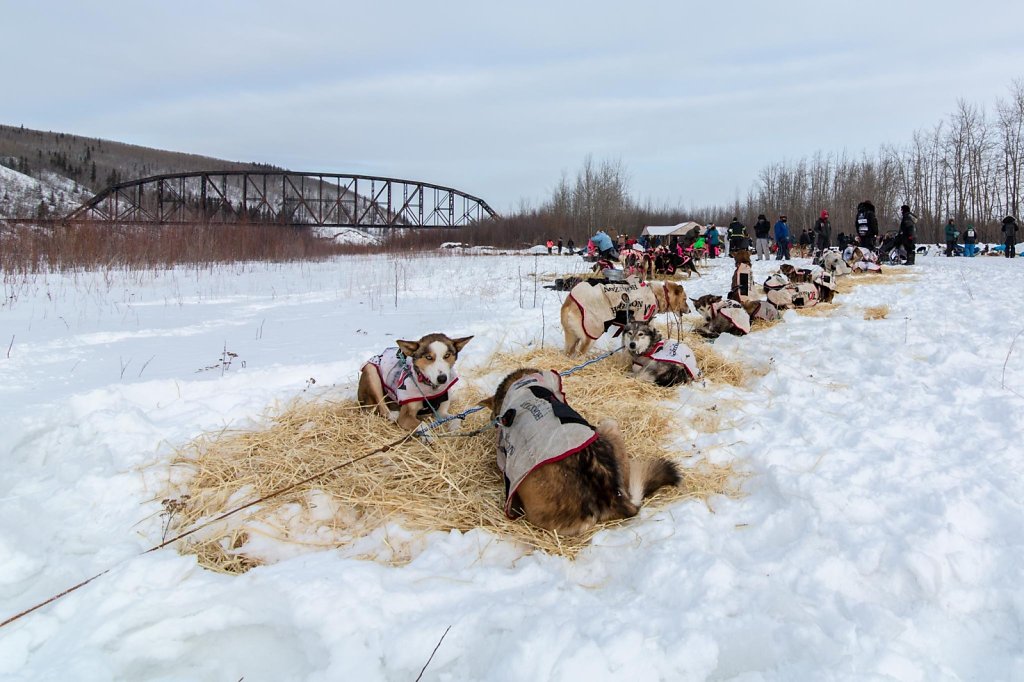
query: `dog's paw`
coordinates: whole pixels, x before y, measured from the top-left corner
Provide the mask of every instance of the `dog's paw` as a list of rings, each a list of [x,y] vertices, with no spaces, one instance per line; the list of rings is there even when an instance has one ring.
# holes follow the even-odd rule
[[[400,412],[396,410],[393,410],[389,412],[389,418],[391,422],[396,423],[397,423],[399,416]]]

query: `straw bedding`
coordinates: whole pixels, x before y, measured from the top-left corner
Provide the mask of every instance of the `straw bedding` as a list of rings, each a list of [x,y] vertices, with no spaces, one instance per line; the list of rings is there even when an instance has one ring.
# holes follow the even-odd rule
[[[888,305],[882,304],[883,305],[869,306],[864,309],[864,320],[878,320],[887,318],[891,308]]]
[[[599,530],[629,521],[608,523],[583,536],[564,537],[503,516],[504,485],[495,465],[495,435],[486,410],[467,417],[461,432],[482,431],[467,437],[447,437],[443,427],[429,444],[411,438],[385,453],[375,454],[248,509],[179,543],[179,550],[196,555],[203,567],[238,574],[262,563],[260,548],[270,543],[303,549],[349,547],[356,556],[399,564],[411,559],[407,536],[393,541],[388,532],[396,526],[420,540],[426,532],[481,529],[533,552],[538,550],[571,558],[576,556]],[[218,515],[378,449],[405,435],[398,427],[356,406],[352,400],[297,401],[265,417],[266,427],[256,430],[229,430],[206,434],[178,449],[172,460],[163,499],[167,536],[190,529]],[[667,457],[680,463],[685,475],[682,487],[662,490],[644,504],[655,509],[686,498],[707,501],[714,495],[737,496],[740,476],[730,466],[714,465],[684,450],[670,450],[669,443],[682,425],[704,433],[722,429],[723,414],[689,410],[673,400],[678,392],[700,388],[662,389],[627,377],[628,354],[621,352],[565,378],[565,389],[573,407],[594,424],[607,417],[617,419],[633,458]],[[681,339],[692,348],[707,381],[740,387],[761,372],[726,358],[680,320],[656,323],[665,337]],[[477,379],[490,390],[509,371],[524,366],[565,370],[581,360],[568,358],[558,349],[533,347],[495,354],[483,366],[488,374]],[[481,385],[466,376],[453,398],[453,413],[474,405],[486,395]],[[844,276],[839,281],[840,294],[860,284],[889,282],[906,274]],[[820,304],[802,314],[828,315],[838,304]],[[888,313],[887,305],[866,309],[864,316],[879,319]],[[773,325],[755,320],[754,330]]]
[[[836,294],[850,293],[857,285],[874,285],[891,284],[902,281],[909,281],[915,278],[915,274],[904,272],[894,267],[885,267],[879,272],[852,273],[836,279]]]
[[[830,315],[842,305],[837,302],[828,303],[824,302],[820,302],[813,306],[800,308],[795,308],[797,313],[804,316],[815,317],[822,317]]]
[[[537,550],[572,558],[588,544],[593,534],[565,538],[504,516],[503,483],[495,464],[495,434],[490,427],[471,437],[436,437],[429,445],[413,438],[388,452],[369,457],[286,494],[246,510],[179,546],[181,551],[197,555],[202,566],[236,574],[261,563],[257,553],[247,553],[247,544],[254,539],[317,547],[356,547],[360,556],[393,563],[409,561],[408,550],[389,546],[388,539],[373,542],[390,521],[413,533],[483,528],[498,537]],[[348,401],[296,402],[268,417],[265,429],[209,433],[182,447],[173,457],[165,506],[168,519],[168,535],[186,530],[226,511],[373,450],[404,435],[396,426]],[[660,388],[625,377],[625,352],[566,377],[565,390],[573,407],[594,424],[607,416],[617,419],[633,458],[668,457],[680,463],[685,481],[678,489],[663,489],[644,505],[658,508],[683,499],[707,499],[714,495],[738,496],[738,475],[730,467],[711,464],[687,451],[669,451],[667,442],[680,423],[695,423],[702,418],[672,404],[677,390]],[[524,365],[563,370],[579,362],[554,349],[528,349],[518,353],[497,353],[488,364],[487,387],[493,387],[506,372]],[[691,345],[708,379],[737,385],[746,377],[742,368],[724,360],[698,337]],[[486,394],[466,376],[453,397],[452,413],[476,404]],[[464,433],[485,426],[490,416],[485,409],[466,418]]]

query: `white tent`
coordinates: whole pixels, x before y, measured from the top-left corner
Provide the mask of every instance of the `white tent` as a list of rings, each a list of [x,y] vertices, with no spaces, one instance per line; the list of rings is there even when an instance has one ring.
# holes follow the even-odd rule
[[[690,221],[671,226],[647,226],[643,229],[642,234],[650,236],[681,236],[688,232],[694,228],[698,228],[699,232],[703,231],[703,226],[698,223],[691,221]]]

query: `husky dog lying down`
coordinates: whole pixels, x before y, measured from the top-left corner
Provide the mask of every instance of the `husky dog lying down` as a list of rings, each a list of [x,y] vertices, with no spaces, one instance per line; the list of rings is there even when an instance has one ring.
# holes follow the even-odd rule
[[[724,332],[736,335],[744,335],[750,332],[750,316],[742,303],[727,299],[723,300],[721,296],[709,294],[693,300],[695,309],[704,316],[704,324],[694,330],[703,336],[710,338],[715,338]]]
[[[497,463],[504,476],[506,495],[505,512],[511,518],[523,516],[534,525],[566,535],[580,534],[605,521],[629,518],[637,514],[643,500],[663,486],[677,484],[682,480],[676,466],[667,459],[631,460],[627,455],[624,441],[615,420],[604,420],[595,428],[567,404],[560,377],[556,372],[521,367],[505,377],[493,395],[480,403],[492,411],[498,428]]]
[[[836,276],[832,273],[821,270],[812,271],[810,281],[793,282],[781,271],[770,276],[764,282],[764,287],[768,301],[780,309],[812,307],[820,302],[829,303],[833,300],[836,289]]]
[[[626,326],[623,336],[623,346],[632,358],[632,372],[637,379],[665,387],[669,387],[689,382],[702,376],[693,351],[685,344],[679,341],[663,340],[660,332],[649,324],[644,322],[633,322]]]

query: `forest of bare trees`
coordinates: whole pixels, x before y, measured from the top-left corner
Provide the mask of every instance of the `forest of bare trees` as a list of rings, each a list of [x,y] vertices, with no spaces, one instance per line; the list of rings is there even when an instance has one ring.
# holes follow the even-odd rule
[[[1000,241],[998,224],[1004,215],[1020,216],[1024,175],[1024,79],[1013,81],[1006,94],[989,107],[960,100],[955,110],[931,127],[915,131],[905,144],[882,144],[876,151],[859,154],[819,152],[797,160],[773,163],[763,168],[746,198],[730,205],[682,208],[640,206],[630,197],[628,172],[621,161],[595,161],[588,156],[573,179],[565,174],[541,208],[521,210],[503,221],[507,245],[560,237],[581,241],[598,229],[637,234],[645,225],[672,224],[685,220],[723,224],[736,214],[749,226],[760,212],[773,218],[785,212],[793,229],[809,228],[822,209],[830,210],[834,233],[852,231],[856,204],[870,198],[878,209],[881,229],[896,229],[900,205],[907,203],[919,217],[919,240],[940,242],[942,226],[949,217],[961,226],[972,222],[983,241]]]

